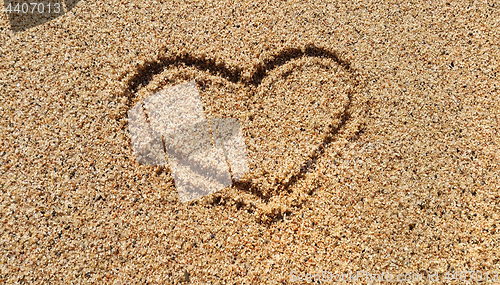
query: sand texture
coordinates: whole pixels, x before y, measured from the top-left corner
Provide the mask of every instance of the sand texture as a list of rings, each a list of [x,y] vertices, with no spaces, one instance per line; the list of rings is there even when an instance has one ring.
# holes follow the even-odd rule
[[[489,273],[489,285],[500,268],[500,3],[493,1],[314,1],[68,1],[72,10],[43,24],[21,31],[12,31],[6,12],[0,16],[0,284],[313,284],[293,279],[300,274],[344,273],[362,271],[377,274],[421,274],[424,280],[407,284],[463,284],[456,280],[444,280],[446,273],[469,271]],[[194,81],[208,121],[228,119],[238,122],[248,155],[248,172],[229,187],[191,202],[181,203],[170,165],[140,165],[131,143],[128,111],[160,90]],[[438,273],[439,282],[429,282],[429,275]],[[358,284],[379,284],[363,279]]]

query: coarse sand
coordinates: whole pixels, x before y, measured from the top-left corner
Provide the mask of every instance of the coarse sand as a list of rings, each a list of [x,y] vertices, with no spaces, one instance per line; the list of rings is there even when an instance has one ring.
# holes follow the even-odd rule
[[[376,276],[403,278],[410,284],[477,282],[497,283],[500,266],[500,64],[500,3],[493,1],[311,1],[110,1],[79,1],[68,13],[26,30],[13,32],[6,12],[0,16],[0,283],[75,284],[270,284],[335,283],[340,277],[347,283],[376,284]],[[249,171],[242,179],[212,195],[181,204],[169,166],[139,165],[131,145],[127,114],[134,104],[162,89],[195,80],[207,118],[237,118],[247,147]]]

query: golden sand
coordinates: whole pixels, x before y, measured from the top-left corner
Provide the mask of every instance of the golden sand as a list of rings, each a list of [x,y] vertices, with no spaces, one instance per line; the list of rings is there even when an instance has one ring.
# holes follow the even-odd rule
[[[500,5],[494,1],[404,1],[388,4],[346,1],[217,1],[209,2],[149,1],[80,1],[71,11],[51,21],[22,32],[13,33],[5,12],[0,18],[0,283],[21,283],[212,284],[300,284],[299,277],[326,272],[334,274],[362,271],[374,274],[421,274],[426,283],[438,273],[438,283],[460,283],[444,276],[469,271],[466,280],[477,281],[481,272],[486,283],[494,283],[495,272],[500,272],[499,109]],[[135,160],[128,130],[127,112],[134,104],[161,89],[195,79],[208,117],[236,118],[242,125],[251,171],[238,183],[194,202],[180,203],[169,167],[139,165]]]

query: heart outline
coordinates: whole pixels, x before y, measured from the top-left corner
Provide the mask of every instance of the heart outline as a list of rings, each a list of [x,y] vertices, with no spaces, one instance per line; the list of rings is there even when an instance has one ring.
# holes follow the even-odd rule
[[[210,58],[206,55],[193,55],[185,51],[173,53],[166,50],[155,59],[145,62],[132,71],[126,71],[118,78],[125,82],[126,88],[122,95],[127,98],[127,107],[133,106],[135,95],[138,91],[149,84],[155,75],[160,74],[172,66],[181,65],[188,67],[193,67],[197,70],[219,77],[236,84],[241,83],[251,89],[254,94],[256,88],[261,84],[264,78],[280,67],[291,61],[305,56],[331,59],[346,71],[354,84],[354,91],[347,93],[348,102],[340,119],[338,126],[329,130],[323,141],[319,146],[302,164],[311,164],[315,169],[315,164],[325,149],[334,139],[345,126],[351,117],[350,110],[353,95],[360,86],[358,71],[352,68],[350,63],[339,56],[337,52],[310,44],[301,48],[287,48],[266,58],[250,72],[245,74],[245,69],[241,68],[228,66],[225,62]],[[247,182],[235,182],[235,188],[251,193],[266,205],[270,203],[270,196],[264,196],[259,193],[259,189]],[[287,184],[282,187],[289,196],[291,187],[306,176],[309,171],[301,171],[297,175],[293,176]],[[267,213],[273,221],[278,220],[290,210],[278,211],[272,209]],[[214,197],[212,204],[220,203],[222,197]],[[314,190],[307,192],[310,196]]]

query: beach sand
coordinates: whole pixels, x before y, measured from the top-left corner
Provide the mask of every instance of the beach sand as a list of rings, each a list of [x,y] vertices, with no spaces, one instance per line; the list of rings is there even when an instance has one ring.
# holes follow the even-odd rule
[[[71,11],[44,24],[14,34],[5,12],[0,15],[0,283],[86,284],[91,283],[135,284],[298,284],[307,282],[307,274],[323,274],[323,281],[360,271],[392,277],[420,274],[423,280],[410,283],[456,283],[460,280],[445,279],[447,272],[475,271],[464,278],[492,283],[500,267],[500,118],[499,81],[500,5],[494,1],[393,1],[389,4],[366,1],[103,1],[80,1]],[[127,110],[160,89],[195,80],[208,118],[236,118],[241,123],[251,169],[240,182],[195,201],[180,204],[170,167],[140,165],[136,160],[128,127]],[[366,275],[350,282],[371,283]]]

